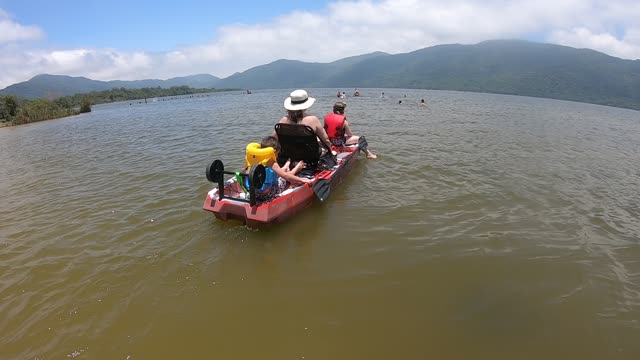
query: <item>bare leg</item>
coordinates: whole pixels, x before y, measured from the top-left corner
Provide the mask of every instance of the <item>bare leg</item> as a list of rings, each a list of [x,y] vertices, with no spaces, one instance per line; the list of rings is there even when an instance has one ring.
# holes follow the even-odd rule
[[[358,143],[360,137],[355,135],[352,135],[350,138],[345,141],[345,145],[353,145]]]
[[[347,145],[357,144],[359,141],[360,137],[355,135],[351,136],[345,143]],[[368,148],[364,148],[366,149],[361,149],[365,152],[368,159],[376,159],[377,157],[376,155],[371,152]]]
[[[366,149],[365,151],[367,155],[367,158],[370,159],[377,159],[377,155],[373,154],[370,150]]]

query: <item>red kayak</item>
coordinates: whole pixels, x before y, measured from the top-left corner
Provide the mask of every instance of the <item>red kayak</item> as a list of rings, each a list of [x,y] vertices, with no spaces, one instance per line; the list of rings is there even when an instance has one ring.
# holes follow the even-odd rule
[[[247,175],[225,171],[222,161],[215,159],[206,170],[207,179],[218,186],[207,193],[203,208],[214,213],[216,218],[224,220],[238,220],[252,228],[283,222],[303,209],[311,205],[316,199],[324,201],[335,187],[349,174],[358,156],[360,149],[366,147],[366,139],[361,137],[360,144],[332,149],[338,154],[334,157],[327,151],[328,157],[320,157],[321,151],[314,131],[309,126],[286,124],[277,124],[276,128],[284,159],[289,158],[293,161],[303,161],[309,166],[300,172],[297,176],[306,176],[313,179],[311,183],[291,186],[271,199],[260,201],[254,191],[263,185],[265,178],[265,170],[263,165],[253,166]],[[245,191],[238,181],[243,181],[248,176],[249,190]],[[228,180],[224,179],[226,175],[233,175]]]

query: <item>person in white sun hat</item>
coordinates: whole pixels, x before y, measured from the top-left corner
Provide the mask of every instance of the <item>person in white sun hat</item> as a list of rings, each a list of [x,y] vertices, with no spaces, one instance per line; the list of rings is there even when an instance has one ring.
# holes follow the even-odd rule
[[[315,116],[305,114],[305,110],[309,109],[314,103],[316,99],[308,96],[307,92],[304,90],[295,90],[284,100],[284,106],[288,114],[280,119],[279,123],[294,124],[306,125],[312,128],[321,142],[327,146],[327,150],[331,148],[331,142],[320,120]]]

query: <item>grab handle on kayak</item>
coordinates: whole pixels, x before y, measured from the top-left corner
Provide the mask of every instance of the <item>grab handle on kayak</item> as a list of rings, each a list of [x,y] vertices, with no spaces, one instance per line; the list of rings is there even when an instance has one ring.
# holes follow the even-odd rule
[[[206,177],[209,181],[218,185],[218,198],[221,200],[225,198],[232,199],[235,201],[245,202],[253,206],[257,205],[256,194],[256,189],[260,188],[264,183],[266,176],[266,172],[264,166],[259,164],[252,167],[249,174],[239,174],[243,182],[245,177],[249,176],[249,199],[233,198],[224,195],[224,187],[225,183],[224,178],[224,174],[236,176],[236,172],[225,171],[224,166],[221,160],[215,160],[206,168]],[[244,183],[240,182],[238,185],[242,187]]]

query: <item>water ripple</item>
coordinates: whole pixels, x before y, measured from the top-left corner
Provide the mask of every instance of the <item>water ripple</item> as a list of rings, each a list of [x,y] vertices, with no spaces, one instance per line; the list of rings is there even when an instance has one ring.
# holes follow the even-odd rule
[[[419,359],[425,336],[413,339],[412,334],[432,334],[439,343],[479,344],[488,357],[498,347],[517,358],[526,348],[533,358],[548,358],[549,338],[558,338],[555,348],[609,359],[616,348],[637,355],[640,306],[640,178],[637,112],[582,104],[496,95],[374,88],[349,101],[348,116],[356,133],[366,135],[372,150],[381,156],[377,161],[359,160],[351,174],[326,203],[313,205],[283,226],[254,231],[236,223],[218,221],[200,208],[210,186],[203,177],[206,164],[219,157],[231,169],[242,164],[244,146],[272,132],[272,126],[282,114],[283,89],[251,94],[252,106],[246,107],[247,95],[228,93],[139,104],[122,103],[98,106],[90,114],[0,130],[0,269],[0,358],[124,358],[183,357],[174,349],[189,347],[192,356],[211,357],[210,344],[220,358],[265,357],[239,345],[243,339],[257,339],[266,352],[289,357],[303,345],[319,350],[348,338],[355,359],[365,344],[389,342],[404,345]],[[334,89],[310,89],[318,101],[311,111],[321,116],[335,100]],[[316,337],[291,342],[287,350],[272,347],[282,338],[296,339],[312,323]],[[503,345],[505,336],[518,348],[511,351]],[[417,106],[420,97],[430,99],[427,109]],[[378,328],[409,329],[378,334]],[[438,357],[455,358],[449,351]],[[544,327],[547,338],[536,335]]]

